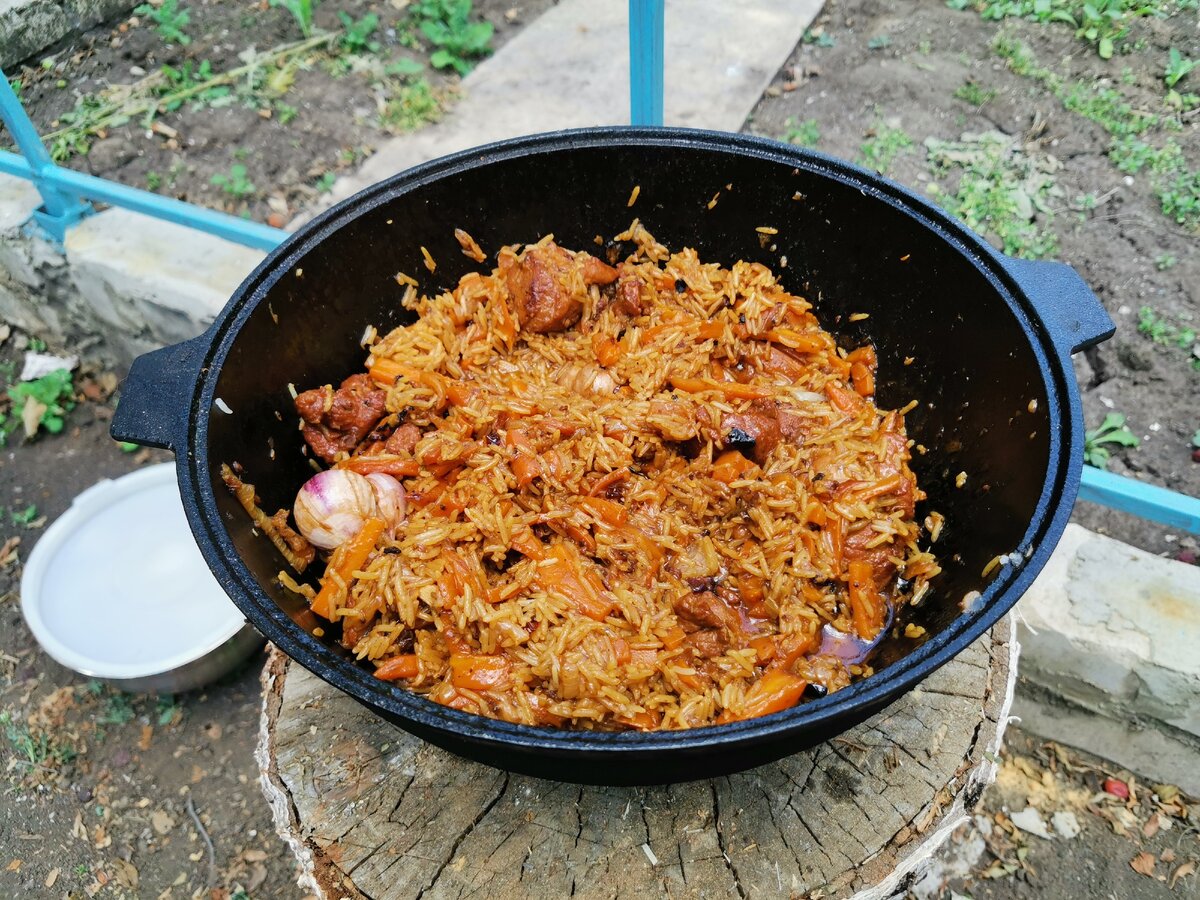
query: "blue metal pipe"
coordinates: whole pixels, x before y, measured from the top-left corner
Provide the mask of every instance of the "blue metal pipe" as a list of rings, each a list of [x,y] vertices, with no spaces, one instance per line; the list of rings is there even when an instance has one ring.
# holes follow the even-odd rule
[[[54,238],[61,241],[69,227],[92,210],[78,197],[60,189],[53,184],[51,177],[57,168],[47,152],[35,127],[12,88],[6,75],[0,70],[0,116],[27,164],[30,178],[38,189],[43,201],[43,206],[34,217]]]
[[[61,167],[52,165],[42,171],[39,187],[48,186],[53,190],[66,192],[95,201],[117,206],[189,227],[244,245],[270,251],[288,236],[286,231],[117,183]],[[0,150],[0,172],[36,181],[30,164],[20,156]]]
[[[1096,503],[1195,534],[1200,534],[1200,500],[1186,495],[1085,465],[1078,499]]]
[[[664,16],[664,0],[629,0],[631,119],[633,125],[661,126],[663,122]]]

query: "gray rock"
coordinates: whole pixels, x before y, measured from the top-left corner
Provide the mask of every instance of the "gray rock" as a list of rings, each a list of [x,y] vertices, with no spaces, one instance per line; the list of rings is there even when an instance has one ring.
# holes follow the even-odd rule
[[[0,66],[7,68],[30,57],[67,35],[72,28],[64,9],[52,0],[0,0]]]

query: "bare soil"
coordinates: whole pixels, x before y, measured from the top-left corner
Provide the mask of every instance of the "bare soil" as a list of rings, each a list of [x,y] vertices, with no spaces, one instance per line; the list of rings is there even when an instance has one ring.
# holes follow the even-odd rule
[[[282,89],[236,90],[234,101],[217,107],[191,102],[155,117],[156,130],[146,130],[139,118],[90,140],[87,152],[70,158],[63,164],[95,175],[280,226],[326,188],[321,177],[353,169],[396,130],[381,122],[381,109],[394,96],[400,80],[379,77],[382,70],[404,59],[418,63],[443,109],[454,102],[461,78],[451,69],[435,70],[429,63],[431,47],[423,39],[405,3],[364,0],[325,0],[314,4],[314,31],[342,32],[341,12],[356,22],[373,13],[380,24],[371,38],[381,45],[376,53],[306,53]],[[193,40],[186,46],[165,42],[147,17],[138,15],[97,27],[54,48],[47,68],[37,59],[8,74],[22,81],[21,100],[43,136],[65,126],[63,118],[83,95],[95,94],[113,85],[129,85],[157,75],[163,66],[196,68],[207,61],[215,73],[243,66],[248,49],[262,53],[301,40],[300,30],[286,10],[261,0],[182,0],[191,20],[184,30]],[[495,29],[491,47],[497,50],[528,21],[553,4],[553,0],[475,0],[471,19],[491,21]],[[234,165],[243,166],[253,189],[247,196],[234,196],[211,181],[214,176],[227,176]],[[290,120],[285,107],[297,110]]]

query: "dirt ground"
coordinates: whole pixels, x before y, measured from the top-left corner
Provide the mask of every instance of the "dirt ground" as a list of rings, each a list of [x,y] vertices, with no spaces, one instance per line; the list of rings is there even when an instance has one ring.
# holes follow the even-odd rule
[[[1077,361],[1090,429],[1111,412],[1125,413],[1141,445],[1113,446],[1109,467],[1200,496],[1200,471],[1189,444],[1200,423],[1195,400],[1200,379],[1182,337],[1200,316],[1200,262],[1194,229],[1163,213],[1152,172],[1122,173],[1106,155],[1111,131],[1062,103],[1074,83],[1091,95],[1098,84],[1129,99],[1125,120],[1147,109],[1166,120],[1145,133],[1147,140],[1178,142],[1192,170],[1198,165],[1197,116],[1165,111],[1161,75],[1168,48],[1200,58],[1194,13],[1140,20],[1106,63],[1067,26],[991,20],[928,0],[831,2],[758,106],[747,129],[885,167],[893,178],[922,190],[935,183],[956,199],[964,172],[951,161],[979,151],[979,134],[996,129],[1008,138],[1003,162],[1027,184],[1034,209],[1013,227],[997,207],[981,226],[1022,251],[1064,260],[1077,267],[1119,323],[1116,338]],[[75,380],[81,403],[68,414],[64,433],[24,444],[17,434],[0,451],[0,831],[0,896],[299,898],[292,857],[274,834],[253,761],[258,709],[257,660],[221,685],[173,699],[124,695],[66,672],[38,650],[21,619],[17,597],[21,566],[42,531],[82,488],[167,455],[124,452],[106,436],[111,403],[102,373],[86,373]],[[964,828],[923,897],[1197,897],[1197,820],[1193,803],[1069,750],[1054,750],[1012,729],[1000,776],[972,830]],[[150,172],[163,176],[159,190],[263,218],[291,213],[315,194],[323,173],[351,165],[382,137],[372,76],[352,71],[336,79],[316,65],[295,71],[288,91],[265,106],[188,107],[160,118],[177,136],[120,126],[68,164],[144,187]],[[169,50],[145,24],[97,29],[58,54],[52,68],[29,70],[23,92],[43,130],[85,93],[186,58],[229,67],[252,38],[260,50],[297,37],[285,11],[239,0],[194,4],[189,48]],[[1082,505],[1076,519],[1148,549],[1176,556],[1196,552],[1191,538]],[[319,7],[318,25],[333,27],[338,9],[380,15],[381,56],[429,57],[387,34],[404,16],[394,5],[332,0]],[[1028,44],[1037,65],[1062,79],[1055,93],[1043,78],[1017,74],[995,48],[998,35]],[[1048,827],[1054,813],[1072,813],[1079,836],[1041,838],[1012,823],[1031,804]],[[497,29],[493,47],[552,1],[538,0],[508,23],[508,3],[477,4]],[[244,165],[256,191],[236,200],[210,183],[234,163]],[[9,384],[26,337],[15,334],[0,346],[0,388]],[[1133,789],[1128,803],[1102,790],[1108,776]],[[280,122],[279,102],[299,109],[289,125]],[[430,70],[424,75],[441,90],[453,85]],[[926,137],[956,143],[951,149],[925,146]],[[1199,69],[1178,87],[1198,91]]]
[[[314,4],[314,33],[344,34],[343,13],[356,23],[373,14],[379,23],[368,39],[379,47],[354,51],[337,40],[277,61],[266,60],[258,71],[194,96],[175,109],[158,113],[148,129],[142,116],[74,141],[61,142],[65,165],[106,178],[281,226],[332,183],[333,175],[356,168],[381,141],[437,117],[455,98],[460,76],[452,69],[436,69],[429,63],[433,47],[422,34],[408,1],[325,0]],[[92,29],[8,74],[22,82],[20,96],[32,119],[53,148],[53,132],[72,126],[70,116],[93,98],[121,96],[122,86],[161,81],[164,65],[181,72],[191,66],[190,82],[201,82],[201,65],[217,74],[244,67],[254,52],[264,55],[303,40],[297,25],[284,8],[268,6],[267,0],[185,0],[179,7],[189,12],[188,45],[165,41],[149,17],[136,15]],[[552,4],[551,0],[475,0],[471,20],[493,23],[492,51],[499,48],[524,24]],[[409,97],[406,113],[389,107],[389,102]],[[230,177],[238,166],[244,168],[244,181]],[[405,94],[423,81],[429,88]],[[229,179],[226,184],[213,184],[213,177]],[[397,72],[407,62],[416,68]]]

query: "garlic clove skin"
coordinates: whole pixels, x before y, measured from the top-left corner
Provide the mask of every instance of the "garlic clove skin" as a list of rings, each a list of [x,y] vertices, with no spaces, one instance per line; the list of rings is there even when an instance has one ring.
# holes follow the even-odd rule
[[[312,476],[300,489],[293,507],[293,513],[298,529],[313,545],[326,550],[334,549],[357,534],[367,519],[379,516],[375,487],[367,477],[343,469],[331,469]]]
[[[391,526],[402,523],[406,519],[407,507],[406,492],[397,479],[384,473],[373,473],[366,476],[373,490],[378,516]]]

